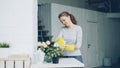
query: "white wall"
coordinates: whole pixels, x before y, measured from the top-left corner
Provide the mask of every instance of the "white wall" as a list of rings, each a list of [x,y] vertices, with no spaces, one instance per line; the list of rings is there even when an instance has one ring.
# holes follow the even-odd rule
[[[120,36],[119,37],[120,33],[120,30],[119,32],[120,26],[119,28],[120,24],[120,20],[116,19],[111,19],[107,17],[106,18],[106,13],[102,14],[104,13],[101,14],[99,11],[98,16],[98,22],[99,20],[98,26],[99,24],[98,29],[98,36],[99,40],[98,38],[98,43],[100,55],[100,60],[104,60],[102,59],[106,57],[109,58],[113,59],[112,60],[112,62],[113,64],[118,62],[118,58],[120,57],[119,51],[120,49],[120,45],[119,47],[120,41],[119,43],[120,39],[119,40]],[[99,62],[102,63],[102,61]]]
[[[105,57],[109,57],[112,58],[112,62],[115,63],[119,62],[118,61],[118,59],[120,56],[119,49],[120,51],[120,41],[119,43],[120,39],[120,30],[119,32],[120,26],[119,28],[120,24],[120,20],[112,19],[108,19],[108,22],[103,25],[105,26],[104,29],[105,27],[104,32],[104,36],[105,34],[104,38],[105,44],[104,45],[106,49],[105,50]]]
[[[0,49],[0,57],[1,56],[12,54],[32,54],[34,50],[34,46],[36,45],[37,39],[37,0],[0,0],[0,10],[1,8],[0,15],[0,42],[6,42],[10,44],[10,48],[6,49],[5,52],[1,52],[1,50],[2,50],[4,49]],[[8,50],[10,51],[7,51]]]
[[[56,3],[66,5],[78,7],[86,7],[86,0],[38,0],[38,4],[47,3]]]
[[[98,27],[98,43],[99,57],[99,61],[100,65],[103,65],[103,59],[105,56],[105,51],[107,46],[104,44],[106,44],[106,40],[103,38],[108,34],[103,33],[105,32],[104,29],[105,31],[105,27],[108,27],[104,24],[107,23],[106,17],[106,13],[97,12],[97,19],[98,23],[96,24],[100,25]]]

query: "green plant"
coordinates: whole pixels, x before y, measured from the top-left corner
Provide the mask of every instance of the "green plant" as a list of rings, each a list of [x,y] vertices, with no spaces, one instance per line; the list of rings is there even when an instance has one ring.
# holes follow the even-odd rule
[[[62,55],[63,51],[60,47],[56,47],[52,45],[51,46],[47,48],[45,52],[47,57],[50,58],[57,57]]]
[[[54,58],[52,57],[57,57],[62,55],[63,51],[61,47],[56,45],[55,46],[55,42],[45,41],[47,42],[38,42],[38,49],[42,50],[45,54],[46,57],[50,59]]]
[[[3,42],[4,43],[0,43],[0,48],[9,48],[11,46],[7,43]]]

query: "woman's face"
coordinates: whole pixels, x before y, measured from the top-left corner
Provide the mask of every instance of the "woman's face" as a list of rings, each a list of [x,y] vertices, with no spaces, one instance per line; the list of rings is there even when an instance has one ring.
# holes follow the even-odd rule
[[[60,17],[60,19],[61,23],[67,27],[69,27],[71,22],[70,17],[71,16],[64,16]]]

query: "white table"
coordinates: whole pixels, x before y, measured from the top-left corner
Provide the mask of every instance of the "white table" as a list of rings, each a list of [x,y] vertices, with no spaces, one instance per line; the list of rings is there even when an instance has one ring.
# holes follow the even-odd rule
[[[58,64],[49,63],[35,64],[31,64],[31,68],[45,68],[46,66],[46,68],[50,67],[54,68],[52,67],[56,68],[54,67],[84,67],[84,64],[73,58],[61,58],[60,57],[59,62]]]

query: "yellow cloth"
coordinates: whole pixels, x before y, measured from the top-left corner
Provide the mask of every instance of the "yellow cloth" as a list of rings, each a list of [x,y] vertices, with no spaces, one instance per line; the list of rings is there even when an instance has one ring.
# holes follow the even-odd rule
[[[76,48],[75,47],[74,45],[66,44],[64,50],[67,50],[72,51]]]

